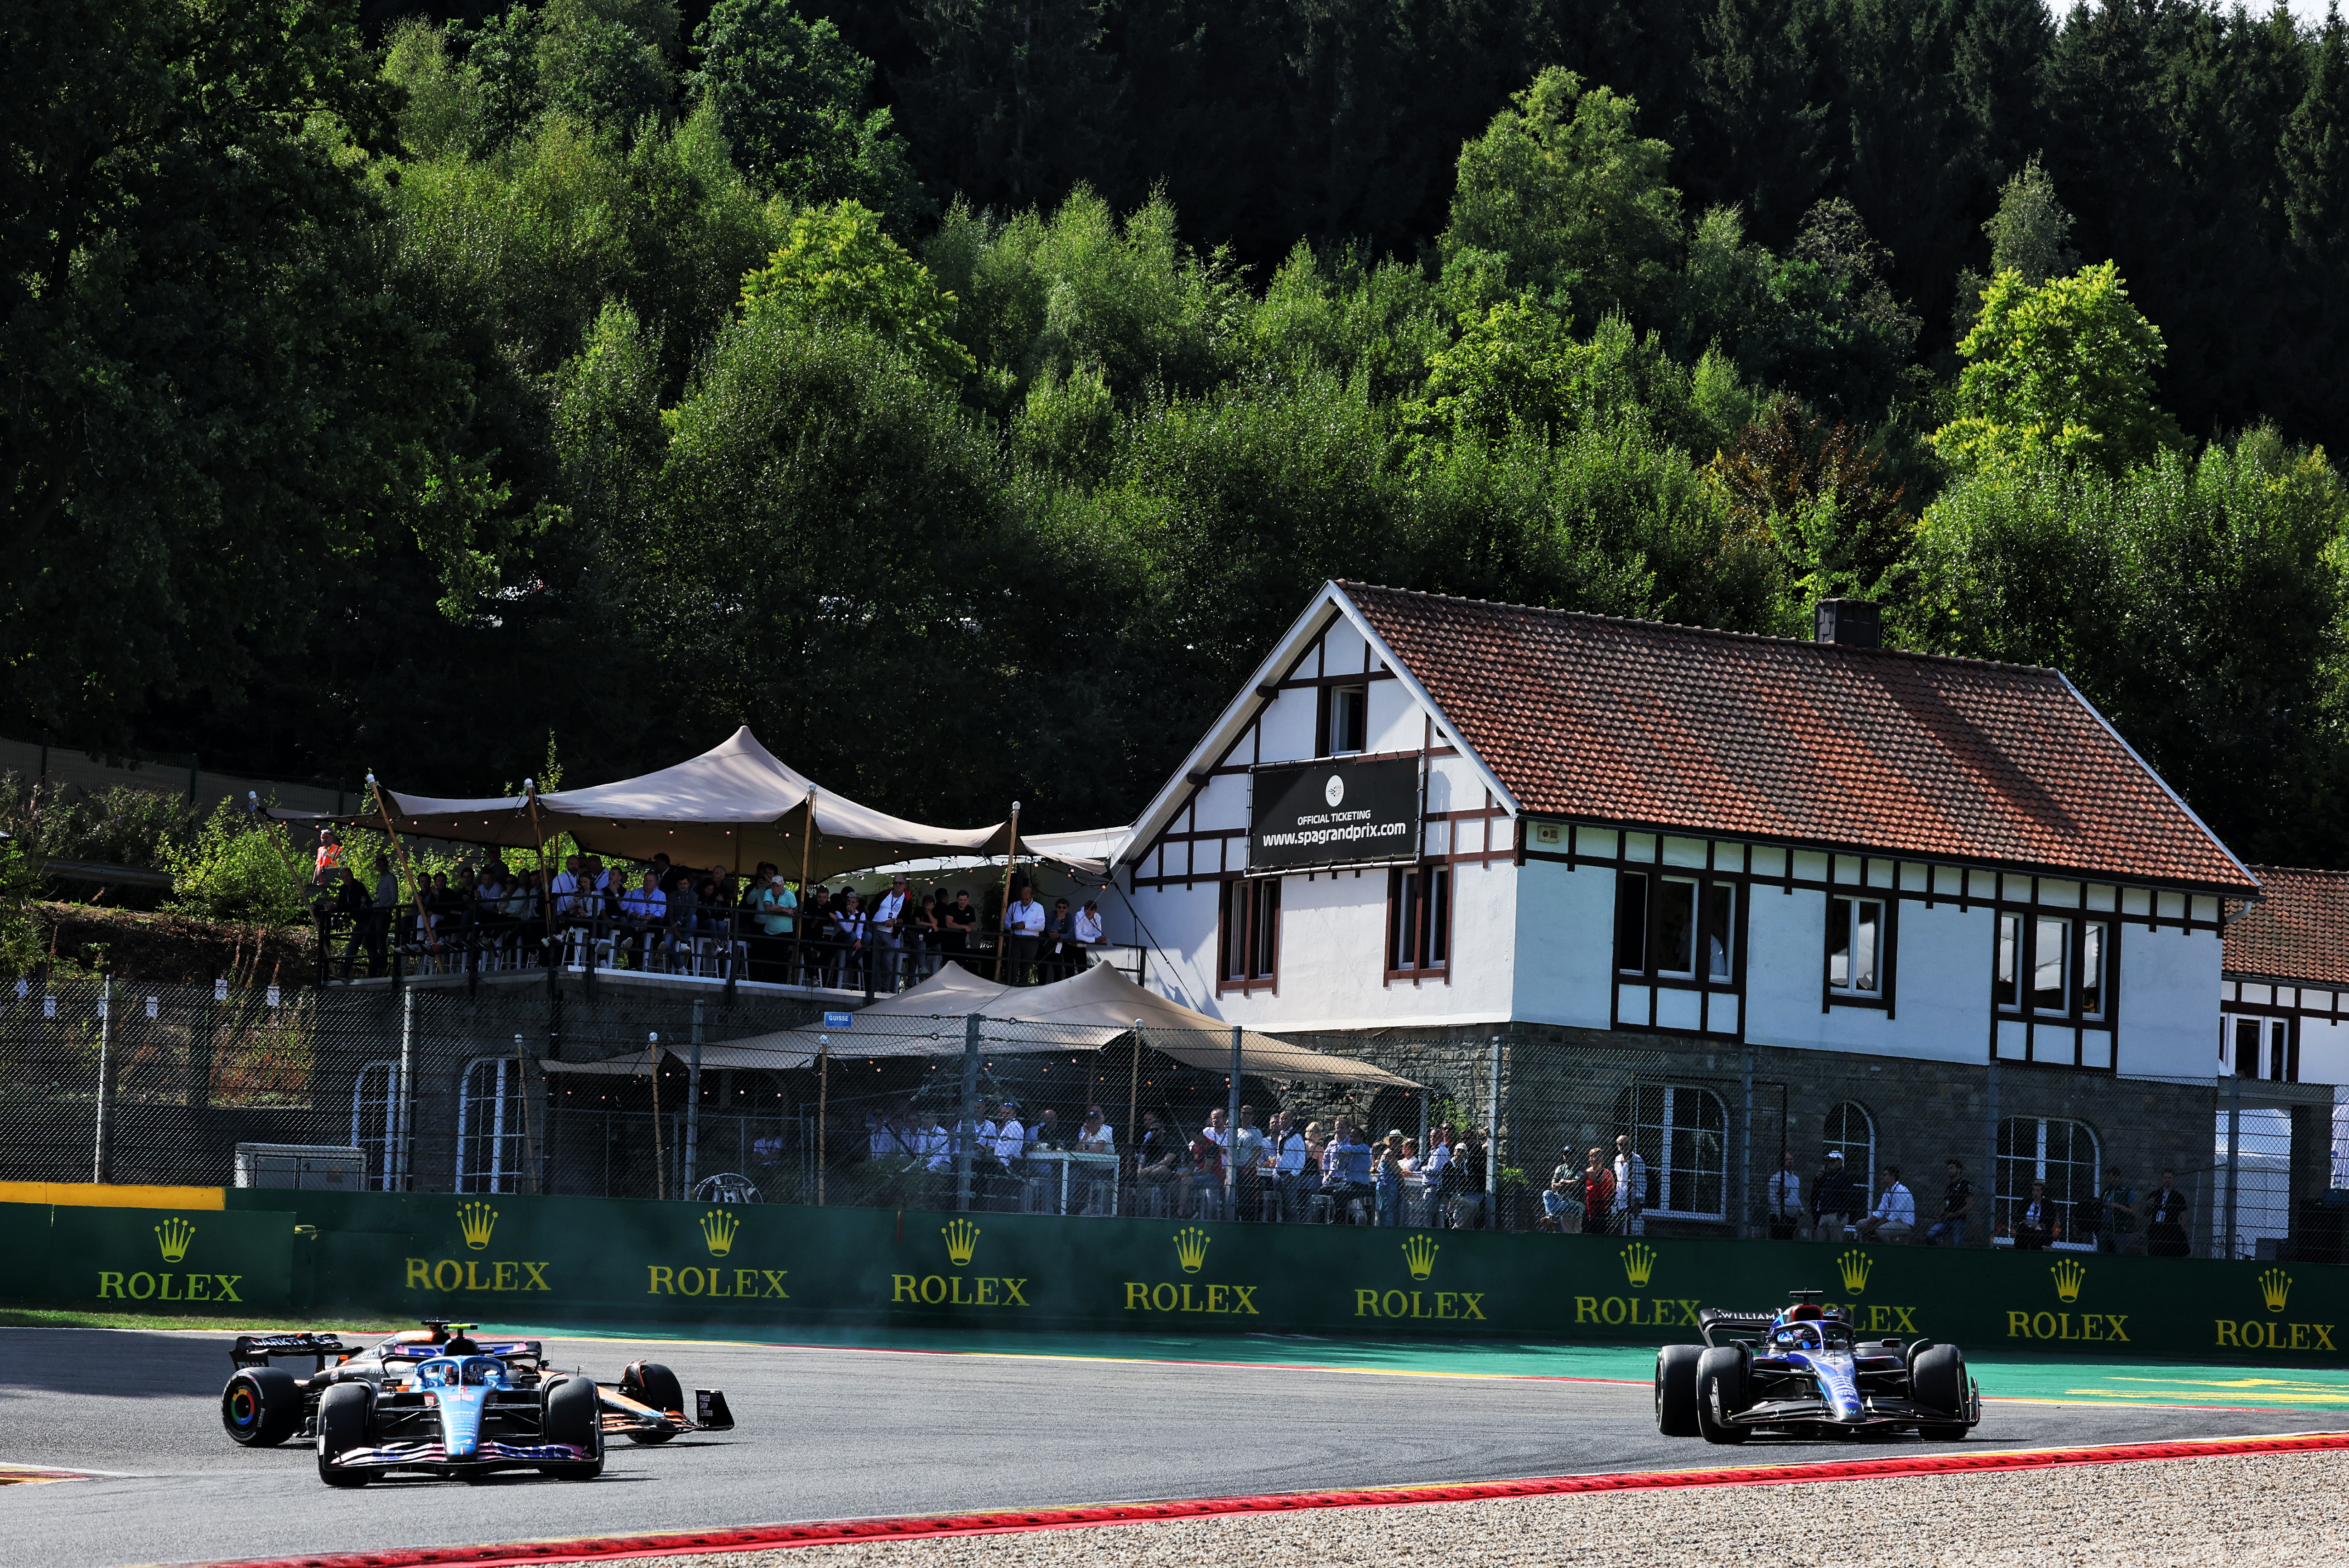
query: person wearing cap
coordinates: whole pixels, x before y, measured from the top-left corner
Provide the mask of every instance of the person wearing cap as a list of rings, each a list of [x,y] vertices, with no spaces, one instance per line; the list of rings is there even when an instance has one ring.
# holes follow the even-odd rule
[[[1864,1208],[1863,1196],[1856,1180],[1846,1168],[1842,1152],[1832,1148],[1826,1151],[1825,1160],[1815,1185],[1812,1210],[1820,1240],[1846,1240]]]

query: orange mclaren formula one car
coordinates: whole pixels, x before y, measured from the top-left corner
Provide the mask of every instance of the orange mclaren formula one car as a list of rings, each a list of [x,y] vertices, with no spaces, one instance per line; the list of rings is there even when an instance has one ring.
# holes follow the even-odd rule
[[[235,1369],[222,1395],[222,1427],[240,1446],[273,1447],[298,1438],[317,1442],[321,1477],[335,1485],[361,1485],[375,1474],[404,1469],[466,1479],[498,1469],[535,1469],[553,1476],[583,1479],[600,1473],[605,1439],[619,1436],[644,1446],[667,1442],[684,1431],[728,1431],[734,1426],[722,1391],[696,1389],[689,1415],[678,1380],[665,1365],[638,1360],[624,1368],[616,1387],[548,1366],[540,1341],[472,1337],[478,1325],[428,1319],[420,1330],[397,1333],[370,1346],[354,1347],[329,1332],[239,1335],[230,1349]],[[312,1375],[303,1377],[271,1364],[277,1358],[311,1360]]]

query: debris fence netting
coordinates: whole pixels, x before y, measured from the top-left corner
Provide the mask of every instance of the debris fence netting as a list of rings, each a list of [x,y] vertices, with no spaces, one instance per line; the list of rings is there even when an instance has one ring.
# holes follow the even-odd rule
[[[294,988],[26,976],[0,981],[0,1180],[667,1198],[1288,1222],[1840,1240],[1880,1212],[1877,1240],[2344,1262],[2349,1108],[2334,1087],[2240,1077],[2147,1078],[2006,1062],[1949,1064],[1532,1026],[1274,1037],[1251,1031],[1005,1021],[978,1013],[828,1014],[819,1000],[689,986],[624,985],[534,971],[446,981]],[[1961,1227],[1946,1225],[1953,1180],[1967,1184]]]

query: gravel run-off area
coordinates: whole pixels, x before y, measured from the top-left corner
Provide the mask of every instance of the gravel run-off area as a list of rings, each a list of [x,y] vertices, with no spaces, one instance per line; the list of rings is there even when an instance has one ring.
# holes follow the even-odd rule
[[[1604,1564],[1608,1568],[1770,1568],[1805,1564],[2135,1568],[2298,1568],[2349,1561],[2349,1454],[2330,1452],[2145,1461],[2016,1471],[1336,1509],[915,1541],[892,1541],[632,1560],[629,1568],[1132,1568],[1135,1564],[1228,1568],[1232,1563],[1309,1563],[1316,1568],[1396,1568],[1397,1563]]]

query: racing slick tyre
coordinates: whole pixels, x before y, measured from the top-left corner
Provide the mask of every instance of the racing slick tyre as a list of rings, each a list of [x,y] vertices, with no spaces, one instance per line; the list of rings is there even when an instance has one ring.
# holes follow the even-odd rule
[[[1660,1434],[1670,1437],[1698,1436],[1697,1382],[1698,1366],[1705,1351],[1703,1346],[1689,1345],[1672,1345],[1659,1348],[1654,1376],[1655,1417]]]
[[[222,1420],[228,1436],[240,1446],[272,1447],[282,1445],[302,1428],[303,1400],[293,1374],[278,1368],[263,1366],[238,1371],[230,1380],[222,1397]]]
[[[1920,1435],[1934,1440],[1961,1440],[1969,1429],[1964,1418],[1968,1409],[1966,1366],[1961,1351],[1952,1345],[1934,1345],[1916,1355],[1911,1367],[1911,1397],[1917,1403],[1958,1416],[1955,1422],[1920,1425]]]
[[[1751,1435],[1748,1428],[1717,1418],[1716,1410],[1723,1417],[1743,1410],[1749,1403],[1749,1353],[1744,1345],[1716,1346],[1703,1352],[1697,1366],[1695,1413],[1700,1434],[1710,1443],[1740,1444]]]
[[[671,1370],[662,1364],[639,1361],[629,1365],[623,1370],[620,1393],[665,1413],[683,1413],[686,1408],[680,1384]],[[657,1431],[631,1431],[626,1434],[632,1442],[647,1446],[664,1444],[678,1435],[674,1428]]]
[[[604,1468],[601,1409],[598,1389],[592,1377],[574,1376],[555,1380],[543,1392],[541,1429],[543,1441],[571,1444],[593,1454],[593,1459],[539,1466],[541,1473],[562,1480],[583,1480],[597,1479]]]
[[[353,1449],[371,1447],[374,1389],[370,1384],[357,1380],[333,1384],[321,1395],[316,1412],[317,1469],[322,1482],[336,1488],[364,1487],[372,1478],[372,1471],[363,1468],[336,1465],[330,1457]]]

